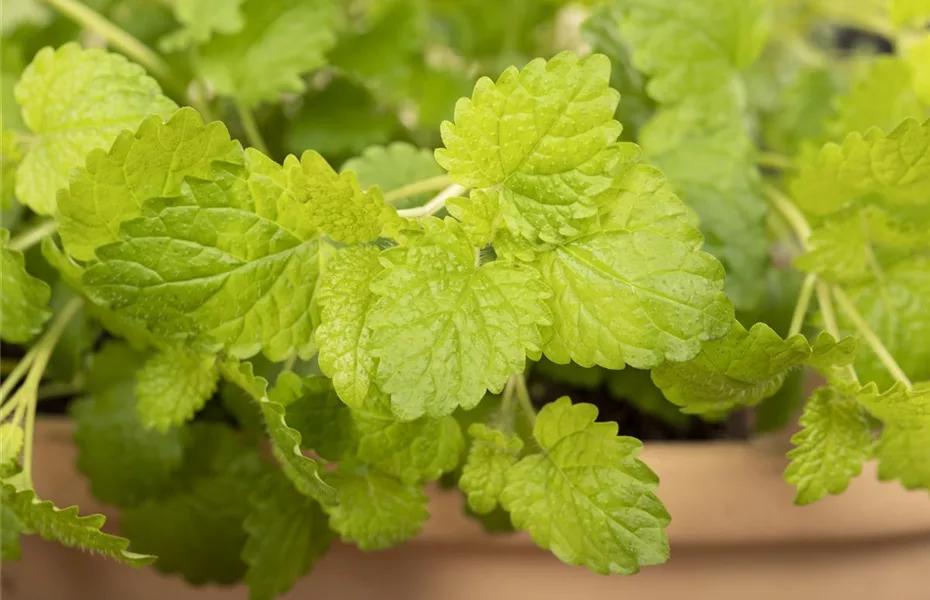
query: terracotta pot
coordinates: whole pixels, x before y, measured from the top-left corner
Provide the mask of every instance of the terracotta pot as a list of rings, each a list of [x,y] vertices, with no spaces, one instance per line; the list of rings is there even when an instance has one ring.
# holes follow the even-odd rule
[[[645,569],[635,577],[605,577],[564,565],[522,535],[490,536],[462,515],[460,495],[436,491],[432,496],[432,518],[419,538],[391,551],[367,554],[347,546],[336,546],[286,598],[295,599],[459,600],[532,598],[536,600],[579,598],[587,600],[627,598],[691,600],[859,599],[926,600],[930,597],[930,499],[926,492],[907,492],[894,483],[878,483],[870,465],[845,494],[808,507],[792,506],[793,490],[782,482],[783,446],[759,441],[750,443],[648,444],[644,458],[661,477],[660,494],[674,518],[669,531],[673,554],[669,564]],[[29,537],[23,539],[23,561],[3,566],[3,600],[220,600],[248,598],[245,588],[193,588],[149,569],[137,570]],[[36,442],[36,486],[40,494],[62,505],[80,503],[83,513],[105,509],[90,499],[85,483],[74,467],[75,452],[66,421],[40,422]]]

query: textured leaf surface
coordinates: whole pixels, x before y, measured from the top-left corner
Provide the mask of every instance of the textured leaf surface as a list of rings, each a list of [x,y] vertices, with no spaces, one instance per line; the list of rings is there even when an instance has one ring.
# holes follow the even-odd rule
[[[378,360],[377,377],[380,389],[391,395],[393,411],[398,417],[408,420],[427,414],[433,417],[449,416],[458,405],[467,409],[476,406],[488,389],[499,392],[510,374],[522,371],[527,353],[538,355],[542,341],[539,326],[550,323],[548,311],[542,301],[549,294],[535,269],[514,262],[499,261],[477,266],[477,250],[469,244],[460,228],[451,219],[444,223],[434,219],[426,222],[425,233],[410,245],[393,248],[382,254],[382,261],[388,268],[372,282],[371,290],[380,297],[369,317],[372,333],[370,351]]]
[[[899,480],[906,489],[923,489],[930,490],[930,435],[930,428],[911,428],[886,425],[880,436],[875,451],[878,462],[878,476],[880,480]]]
[[[472,440],[471,446],[459,480],[459,486],[466,493],[469,507],[478,514],[488,514],[497,507],[505,484],[507,471],[517,462],[523,443],[518,436],[488,427],[480,422],[470,426],[468,432]]]
[[[930,428],[930,382],[918,382],[911,388],[906,387],[903,383],[897,383],[884,393],[879,393],[877,386],[873,383],[866,386],[858,395],[858,399],[869,411],[873,415],[885,424],[903,428],[924,430]],[[926,444],[930,449],[930,439]]]
[[[622,35],[633,45],[633,65],[651,76],[647,89],[654,98],[663,103],[677,102],[687,97],[712,92],[731,86],[738,71],[753,63],[765,45],[770,25],[766,15],[768,4],[765,0],[702,0],[684,3],[674,0],[625,0],[616,4],[616,15]]]
[[[420,484],[409,485],[376,470],[358,473],[344,472],[327,475],[327,479],[338,491],[338,504],[325,509],[330,517],[330,526],[346,542],[352,543],[365,551],[385,549],[394,546],[415,536],[422,528],[423,523],[428,519],[427,498]]]
[[[34,491],[30,489],[18,491],[11,485],[2,483],[2,503],[5,510],[10,510],[25,530],[36,533],[45,539],[56,542],[64,546],[75,548],[94,553],[134,566],[145,566],[154,560],[153,556],[128,551],[129,541],[123,538],[107,534],[100,531],[105,521],[104,515],[79,516],[77,506],[62,509],[55,507],[51,502],[38,499]]]
[[[870,422],[855,399],[843,395],[831,388],[819,388],[805,405],[800,421],[802,430],[792,437],[793,449],[787,454],[791,462],[784,474],[786,480],[797,487],[796,504],[807,504],[820,500],[828,494],[840,494],[846,489],[851,479],[861,474],[863,462],[871,457],[873,442]]]
[[[90,150],[109,146],[122,129],[134,129],[144,118],[154,114],[166,117],[176,108],[175,104],[163,95],[157,83],[146,75],[142,67],[129,62],[123,56],[96,49],[83,50],[77,44],[69,43],[55,50],[48,48],[41,50],[23,74],[15,89],[16,101],[22,108],[23,120],[34,135],[33,142],[17,172],[16,197],[39,214],[53,214],[56,209],[55,194],[58,189],[67,186],[70,169],[80,165]]]
[[[855,359],[859,346],[858,337],[845,337],[838,341],[826,332],[820,332],[811,347],[811,356],[806,360],[807,364],[821,369],[851,364]]]
[[[642,443],[631,437],[617,437],[617,423],[595,423],[597,408],[588,404],[572,405],[566,396],[556,402],[545,406],[538,415],[533,435],[544,452],[524,457],[507,472],[501,503],[509,511],[515,527],[529,531],[535,542],[568,564],[583,565],[599,573],[636,573],[641,566],[665,563],[669,555],[667,536],[663,530],[669,524],[669,515],[654,493],[659,478],[636,457],[642,449]]]
[[[705,343],[699,355],[690,361],[679,363],[667,362],[652,371],[652,379],[669,400],[688,413],[699,413],[727,411],[739,406],[750,406],[773,394],[780,388],[789,369],[803,365],[812,352],[804,336],[795,336],[784,340],[764,323],[757,323],[748,331],[735,320],[728,335],[723,338]]]
[[[368,322],[368,314],[377,298],[370,290],[371,281],[383,268],[379,261],[379,250],[375,247],[351,247],[339,251],[329,264],[317,297],[321,308],[321,322],[315,333],[315,338],[319,351],[319,364],[323,372],[333,379],[333,385],[344,402],[350,406],[360,406],[369,393],[370,382],[374,371],[374,360],[368,349],[371,332]]]
[[[555,319],[544,352],[554,362],[565,363],[571,360],[583,366],[599,365],[617,370],[627,364],[639,368],[651,368],[667,360],[684,361],[698,354],[701,341],[723,336],[729,328],[733,309],[723,292],[724,272],[718,260],[700,250],[702,237],[691,221],[691,214],[669,190],[660,172],[639,162],[636,147],[628,144],[629,162],[617,177],[612,201],[605,208],[603,231],[573,241],[538,256],[537,266],[554,293],[548,302]]]
[[[907,120],[887,135],[875,128],[862,135],[854,132],[844,140],[842,146],[827,144],[812,163],[803,166],[793,189],[797,203],[806,212],[816,215],[829,214],[864,196],[877,194],[887,206],[915,205],[925,202],[927,185],[930,180],[930,121],[920,123],[914,120]]]
[[[88,477],[93,495],[101,501],[123,507],[131,507],[165,490],[182,463],[183,451],[183,435],[179,430],[173,429],[163,433],[145,428],[137,413],[136,380],[144,361],[144,356],[120,342],[109,342],[95,355],[87,384],[88,397],[75,401],[70,410],[75,423],[74,438],[79,451],[77,463],[80,470]]]
[[[432,152],[424,148],[419,148],[403,142],[396,142],[386,146],[374,146],[365,149],[361,156],[351,159],[342,165],[342,171],[354,171],[360,184],[364,189],[377,185],[385,194],[402,186],[442,174],[443,170],[437,163]],[[414,195],[399,201],[394,205],[402,209],[420,205],[426,202],[434,193],[429,192],[421,194]]]
[[[181,108],[166,121],[157,116],[146,118],[135,132],[125,131],[118,136],[111,147],[90,152],[82,166],[72,174],[69,189],[58,196],[58,206],[62,240],[68,253],[81,260],[93,260],[96,247],[119,240],[119,229],[122,222],[140,216],[143,204],[149,199],[179,195],[185,176],[207,180],[213,179],[213,163],[218,162],[242,165],[244,161],[239,143],[231,140],[225,126],[220,121],[205,125],[199,114],[191,108]]]
[[[271,360],[282,360],[296,352],[305,355],[311,353],[313,323],[310,308],[319,272],[319,240],[310,222],[309,207],[283,191],[274,178],[281,176],[282,168],[250,152],[252,173],[248,180],[241,172],[220,174],[215,181],[186,180],[180,198],[150,201],[153,215],[124,222],[121,232],[124,241],[97,249],[100,261],[84,273],[83,282],[91,299],[148,326],[154,333],[177,340],[188,340],[200,351],[224,350],[242,359],[262,351]]]
[[[47,283],[29,274],[25,267],[25,262],[22,252],[9,248],[10,234],[6,229],[0,229],[0,315],[0,336],[5,341],[11,343],[21,343],[28,342],[38,334],[47,320],[51,317],[52,313],[48,306],[51,295],[51,290]]]
[[[200,49],[199,67],[203,75],[220,94],[235,96],[248,106],[275,101],[281,93],[304,91],[305,85],[302,75],[325,64],[324,54],[335,44],[336,4],[328,0],[245,0],[242,9],[245,25],[239,32],[229,35],[216,35]]]
[[[218,378],[218,373],[215,366],[216,357],[195,352],[183,346],[175,346],[164,350],[149,358],[139,372],[136,393],[138,400],[137,412],[142,425],[164,432],[174,425],[180,425],[190,420],[214,393]]]
[[[182,470],[174,480],[175,487],[171,492],[122,512],[122,530],[138,549],[157,555],[156,568],[167,573],[178,573],[191,583],[202,584],[209,582],[228,584],[240,580],[247,568],[240,555],[247,538],[242,523],[250,512],[248,499],[267,470],[254,448],[248,446],[228,427],[214,423],[200,423],[193,426]]]
[[[273,389],[269,393],[269,399],[285,406],[287,424],[297,430],[301,436],[301,446],[306,449],[312,449],[315,454],[328,461],[338,461],[353,451],[357,443],[354,424],[351,413],[333,389],[330,381],[323,377],[315,376],[302,378],[294,373],[285,371],[280,374]]]
[[[296,491],[290,481],[278,472],[268,475],[250,497],[250,512],[243,526],[249,537],[242,552],[243,560],[249,565],[244,580],[249,587],[251,600],[271,600],[290,590],[295,582],[309,571],[314,563],[323,555],[330,545],[333,535],[329,529],[326,515],[317,503]]]
[[[513,233],[532,241],[538,239],[556,243],[579,234],[589,227],[597,211],[598,196],[611,187],[611,171],[619,158],[612,144],[620,134],[621,125],[612,119],[620,95],[609,87],[610,62],[603,54],[580,58],[566,51],[547,62],[541,59],[532,60],[521,72],[512,66],[494,82],[487,78],[479,80],[470,99],[460,100],[456,106],[454,123],[443,123],[441,135],[446,148],[436,151],[436,158],[456,182],[477,192],[496,196],[503,219]]]

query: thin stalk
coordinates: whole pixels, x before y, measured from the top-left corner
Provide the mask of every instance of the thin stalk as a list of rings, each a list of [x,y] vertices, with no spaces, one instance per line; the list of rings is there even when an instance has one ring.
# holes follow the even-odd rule
[[[297,359],[296,352],[286,360],[283,366],[283,371],[292,371]]]
[[[53,220],[47,220],[20,233],[9,242],[9,248],[13,250],[24,251],[31,247],[56,231],[58,227],[57,221]]]
[[[816,285],[816,290],[819,306],[824,323],[825,330],[837,340],[841,340],[841,334],[837,322],[829,287],[824,281],[818,281]],[[854,367],[851,364],[846,366],[847,371],[853,380],[858,380]]]
[[[249,144],[267,156],[269,156],[269,150],[254,118],[254,116],[250,109],[237,100],[234,104],[241,122]]]
[[[798,334],[801,330],[808,310],[817,279],[816,275],[810,273],[805,279],[802,285],[794,311],[790,327],[788,333],[788,337]]]
[[[777,170],[788,171],[794,170],[796,166],[793,160],[789,157],[779,154],[771,152],[760,152],[757,157],[757,162],[758,166]]]
[[[110,44],[124,53],[143,66],[157,78],[165,82],[178,93],[183,95],[185,87],[168,64],[157,53],[140,41],[92,9],[75,0],[45,0],[45,2],[81,26],[96,33]]]
[[[532,404],[526,384],[525,375],[521,374],[513,376],[515,383],[515,395],[518,401],[519,405],[523,410],[531,424],[535,425],[536,415],[536,411]]]
[[[811,233],[811,229],[805,218],[798,208],[794,205],[788,197],[776,188],[767,185],[763,188],[764,193],[771,204],[792,228],[803,248],[807,249],[807,240]]]
[[[9,375],[0,386],[0,403],[5,402],[9,394],[26,373],[33,362],[36,354],[36,349],[34,346],[20,361]]]
[[[388,192],[383,195],[386,202],[391,203],[422,193],[437,191],[447,187],[452,183],[452,178],[448,175],[437,176],[417,181]]]
[[[438,195],[422,206],[410,209],[397,211],[400,216],[406,218],[417,218],[434,214],[443,208],[447,200],[464,192],[466,188],[457,184],[452,184],[441,191]]]
[[[838,287],[833,287],[833,295],[840,308],[853,323],[859,333],[896,381],[904,383],[906,387],[911,388],[912,383],[885,346],[861,315],[843,290]]]
[[[84,392],[84,384],[80,381],[75,382],[53,382],[39,387],[37,391],[37,399],[40,401],[48,399],[70,396],[74,396]]]

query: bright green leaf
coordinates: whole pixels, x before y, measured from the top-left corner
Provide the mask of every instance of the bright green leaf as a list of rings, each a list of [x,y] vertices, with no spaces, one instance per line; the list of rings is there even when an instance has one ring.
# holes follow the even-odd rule
[[[12,508],[4,504],[0,506],[0,560],[6,562],[19,561],[22,553],[19,539],[23,529],[23,525]]]
[[[917,25],[930,21],[930,1],[926,0],[890,0],[890,15],[893,22],[898,25],[914,24]]]
[[[727,336],[704,344],[700,354],[690,361],[678,363],[667,362],[651,371],[653,380],[671,402],[679,406],[687,413],[702,413],[727,411],[740,406],[751,406],[772,395],[779,389],[790,369],[803,365],[812,352],[807,340],[799,335],[784,340],[764,323],[757,323],[748,331],[735,320]]]
[[[164,432],[174,425],[180,425],[191,419],[213,394],[216,388],[218,373],[215,366],[216,359],[215,355],[201,354],[182,346],[175,346],[164,349],[146,361],[144,367],[139,371],[136,392],[138,399],[137,411],[142,425]]]
[[[375,470],[362,470],[352,472],[345,469],[327,476],[327,480],[338,490],[338,504],[324,509],[330,515],[330,527],[338,533],[343,541],[354,544],[364,551],[378,550],[392,547],[415,536],[422,528],[423,523],[428,519],[427,498],[422,489],[422,484],[406,484],[397,479]]]
[[[918,97],[924,105],[930,105],[930,35],[925,35],[904,46],[903,51],[903,57],[911,71],[913,88]],[[930,17],[930,9],[927,16]]]
[[[507,472],[516,462],[524,443],[518,436],[491,428],[481,423],[476,423],[469,427],[468,432],[473,441],[459,481],[460,488],[466,493],[469,507],[478,514],[488,514],[497,507],[504,487]]]
[[[240,32],[245,25],[241,7],[244,0],[168,0],[176,19],[182,25],[181,29],[160,40],[160,46],[170,51],[183,49],[192,44],[201,44],[211,39],[214,34],[234,34]]]
[[[82,167],[72,174],[69,189],[59,193],[58,204],[62,240],[68,253],[80,260],[93,260],[96,247],[119,240],[120,223],[141,216],[143,203],[151,199],[179,195],[185,176],[210,181],[214,176],[214,162],[241,166],[244,161],[239,143],[231,140],[225,126],[220,121],[205,125],[199,114],[191,108],[182,108],[164,122],[158,115],[144,120],[136,131],[124,131],[107,150],[97,149],[89,153]]]
[[[919,489],[930,490],[930,427],[919,429],[886,425],[880,436],[875,451],[878,462],[878,479],[883,480],[899,480],[906,489]]]
[[[22,108],[23,120],[34,135],[30,148],[17,172],[16,197],[39,214],[52,214],[56,212],[56,191],[68,185],[69,170],[82,164],[87,153],[94,149],[108,147],[123,129],[134,129],[144,118],[155,114],[166,118],[177,106],[162,94],[158,84],[144,72],[143,68],[127,61],[123,56],[98,49],[83,50],[76,43],[69,43],[57,49],[45,48],[39,52],[23,74],[15,90],[16,100]]]
[[[515,528],[529,531],[537,545],[552,551],[560,560],[573,565],[584,565],[596,572],[629,574],[637,572],[641,566],[663,564],[669,557],[668,540],[664,530],[670,519],[667,511],[654,493],[659,478],[636,457],[642,449],[642,443],[631,437],[617,437],[617,423],[595,423],[597,408],[589,404],[572,405],[566,396],[547,406],[539,412],[533,434],[544,452],[526,456],[507,472],[501,503],[510,514]]]
[[[23,448],[24,438],[25,433],[21,426],[10,422],[0,424],[0,464],[6,465],[17,461]]]
[[[879,393],[878,388],[874,383],[867,384],[856,398],[868,409],[871,414],[887,425],[902,429],[914,429],[923,430],[930,429],[930,382],[919,382],[910,388],[899,382],[883,393]],[[930,439],[927,446],[930,447]]]
[[[456,182],[479,193],[488,193],[497,197],[503,219],[514,234],[528,240],[558,243],[584,232],[594,221],[600,196],[611,188],[611,173],[619,158],[613,143],[620,134],[621,126],[613,117],[620,95],[609,87],[610,62],[603,54],[580,58],[565,51],[547,62],[541,59],[534,60],[521,70],[510,67],[494,82],[485,77],[479,80],[470,99],[460,100],[456,106],[454,123],[443,123],[442,134],[445,149],[436,150],[436,158]]]
[[[0,312],[2,316],[0,328],[0,336],[5,341],[11,343],[25,343],[35,337],[52,314],[48,307],[51,296],[51,289],[47,283],[30,275],[25,268],[25,262],[22,252],[9,248],[10,234],[6,229],[0,229]]]
[[[846,489],[851,479],[861,474],[863,462],[871,457],[873,442],[870,422],[864,412],[855,399],[845,396],[831,388],[819,388],[805,405],[800,421],[802,430],[794,435],[791,440],[794,447],[787,455],[791,462],[784,474],[785,480],[797,487],[796,504],[808,504],[821,499],[828,494],[840,494]]]
[[[832,367],[844,366],[852,363],[855,359],[859,346],[857,337],[846,337],[838,341],[828,333],[820,332],[811,347],[812,353],[805,363],[820,369]]]
[[[372,330],[370,353],[378,359],[377,378],[380,389],[391,395],[393,411],[400,419],[409,420],[425,414],[438,418],[451,414],[458,405],[467,409],[476,406],[488,389],[498,393],[511,373],[523,371],[527,353],[538,356],[543,340],[538,328],[551,322],[543,301],[549,294],[535,270],[522,264],[501,260],[478,266],[478,251],[469,244],[459,226],[452,219],[443,222],[433,219],[424,221],[425,232],[408,246],[398,246],[382,253],[382,262],[388,266],[372,283],[371,290],[380,297],[370,315],[368,323]]]

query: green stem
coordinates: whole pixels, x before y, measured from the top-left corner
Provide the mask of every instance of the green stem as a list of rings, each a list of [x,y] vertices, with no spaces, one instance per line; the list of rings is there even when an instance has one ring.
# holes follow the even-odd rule
[[[799,333],[803,325],[805,317],[807,313],[817,279],[816,275],[810,273],[805,279],[801,288],[797,302],[795,307],[787,337],[790,337]]]
[[[807,245],[807,240],[811,233],[811,229],[804,216],[785,194],[770,185],[766,185],[763,189],[765,195],[773,207],[785,220],[790,225],[802,246],[806,251]]]
[[[248,141],[250,145],[258,150],[267,156],[270,156],[269,150],[262,136],[254,117],[253,113],[245,106],[240,101],[236,100],[234,104]]]
[[[771,152],[760,152],[757,157],[757,163],[760,167],[786,171],[794,170],[797,167],[792,159],[783,155]]]
[[[84,385],[82,381],[75,382],[53,382],[39,387],[37,391],[37,398],[39,401],[53,398],[57,398],[71,396],[75,396],[84,392]]]
[[[50,5],[63,14],[83,27],[92,31],[144,67],[157,78],[169,85],[177,93],[184,96],[185,86],[177,77],[170,66],[156,53],[143,43],[92,9],[75,0],[44,0]]]
[[[536,411],[532,404],[528,391],[524,374],[511,376],[515,379],[515,394],[519,404],[531,424],[535,426],[536,415]]]
[[[833,294],[840,308],[853,323],[859,333],[896,381],[903,382],[908,389],[912,387],[911,382],[894,358],[872,329],[866,322],[843,290],[838,287],[833,287]]]
[[[824,323],[825,330],[837,340],[841,340],[841,333],[838,326],[830,293],[830,289],[826,283],[822,281],[818,281],[816,285],[816,290],[819,306]],[[851,365],[847,365],[846,370],[854,381],[858,380],[854,367]]]
[[[289,357],[285,362],[283,366],[283,371],[292,371],[297,359],[296,353]]]
[[[0,403],[5,402],[7,397],[19,381],[25,375],[35,358],[36,349],[34,346],[20,361],[9,375],[0,386]]]
[[[31,247],[56,231],[58,227],[57,221],[53,220],[46,220],[20,233],[10,241],[9,248],[13,250],[24,251]]]
[[[384,194],[384,200],[389,203],[393,203],[399,200],[422,193],[438,191],[452,184],[452,178],[448,175],[441,175],[414,182],[391,191]]]
[[[419,207],[397,211],[400,216],[406,218],[417,218],[431,215],[444,208],[447,200],[464,192],[466,188],[457,184],[452,184],[446,188],[424,205]]]

